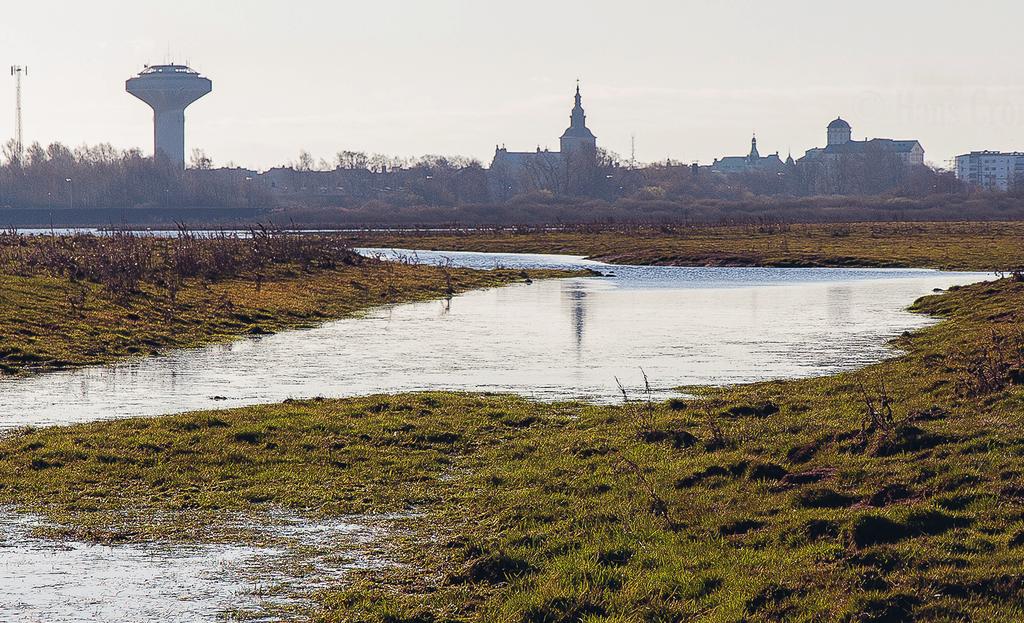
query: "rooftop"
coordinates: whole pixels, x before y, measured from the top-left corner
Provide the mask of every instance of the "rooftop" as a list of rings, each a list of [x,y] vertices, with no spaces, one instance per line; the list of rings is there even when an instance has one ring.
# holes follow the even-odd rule
[[[164,65],[147,65],[142,72],[139,73],[139,76],[157,75],[173,75],[178,76],[185,75],[198,77],[200,73],[184,65],[170,64]]]
[[[829,145],[823,148],[818,148],[812,151],[828,154],[859,154],[866,153],[872,150],[885,151],[899,153],[907,153],[913,151],[915,147],[921,147],[918,140],[899,140],[879,138],[860,141],[852,140],[845,143]]]
[[[1024,152],[1005,152],[993,150],[981,150],[979,151],[972,151],[966,154],[958,155],[957,158],[960,158],[972,156],[998,156],[1017,157],[1024,156]]]
[[[570,137],[594,139],[597,138],[590,129],[584,126],[580,127],[573,127],[571,126],[563,133],[562,138]]]

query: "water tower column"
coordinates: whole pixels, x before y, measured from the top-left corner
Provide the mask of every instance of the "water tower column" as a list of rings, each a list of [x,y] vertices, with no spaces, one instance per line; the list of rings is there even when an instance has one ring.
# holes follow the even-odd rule
[[[185,161],[185,118],[183,109],[172,109],[168,110],[154,110],[154,151],[161,153],[172,162],[184,165]]]

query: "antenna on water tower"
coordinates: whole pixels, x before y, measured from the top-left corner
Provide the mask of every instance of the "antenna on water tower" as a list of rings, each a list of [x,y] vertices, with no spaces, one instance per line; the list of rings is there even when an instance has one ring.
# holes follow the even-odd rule
[[[11,76],[15,77],[16,85],[16,92],[15,147],[18,158],[20,159],[23,153],[23,135],[22,112],[22,92],[21,79],[23,74],[28,76],[28,68],[20,66],[10,66]]]

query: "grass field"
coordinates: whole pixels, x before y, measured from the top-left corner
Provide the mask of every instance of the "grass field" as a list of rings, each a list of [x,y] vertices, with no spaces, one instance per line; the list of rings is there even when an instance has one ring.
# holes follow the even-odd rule
[[[878,223],[807,225],[773,223],[729,227],[693,226],[581,228],[568,227],[562,230],[472,230],[461,232],[370,232],[346,235],[354,246],[505,252],[554,253],[586,256],[609,263],[670,265],[912,267],[960,270],[1007,270],[1024,267],[1024,222],[973,223]]]
[[[400,551],[402,564],[317,593],[314,620],[401,622],[472,620],[539,622],[584,621],[1007,621],[1024,619],[1024,436],[1019,428],[1024,410],[1024,282],[1006,279],[927,297],[915,306],[946,321],[898,341],[905,355],[851,374],[696,391],[697,398],[653,404],[636,395],[625,405],[538,404],[514,397],[436,393],[312,401],[28,431],[0,440],[0,502],[60,519],[75,536],[102,540],[197,537],[194,521],[152,524],[143,519],[167,510],[210,524],[224,511],[259,512],[282,506],[314,517],[384,512],[412,512]]]

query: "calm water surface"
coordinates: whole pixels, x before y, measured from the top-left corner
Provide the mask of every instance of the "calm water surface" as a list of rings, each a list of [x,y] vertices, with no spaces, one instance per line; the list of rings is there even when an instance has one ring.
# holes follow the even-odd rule
[[[603,401],[618,399],[616,378],[636,390],[642,383],[641,367],[662,396],[683,384],[723,384],[827,374],[864,365],[894,354],[885,342],[904,331],[928,325],[934,320],[904,311],[915,299],[936,289],[981,280],[987,275],[914,270],[636,267],[608,265],[566,256],[363,250],[434,263],[446,257],[456,265],[475,267],[589,267],[614,276],[552,280],[467,293],[446,301],[396,305],[318,327],[137,360],[128,363],[0,381],[0,428],[57,424],[274,402],[292,398],[440,389],[513,392],[544,400],[576,398]]]

